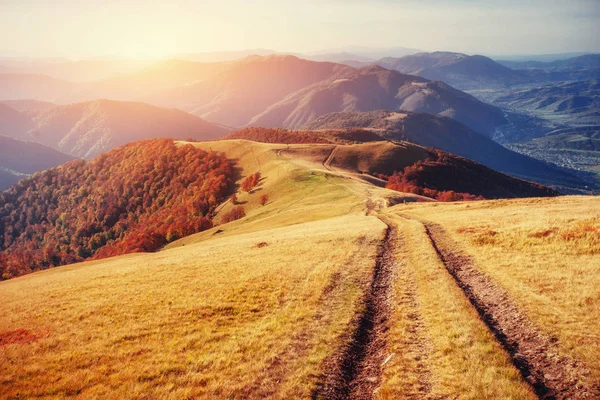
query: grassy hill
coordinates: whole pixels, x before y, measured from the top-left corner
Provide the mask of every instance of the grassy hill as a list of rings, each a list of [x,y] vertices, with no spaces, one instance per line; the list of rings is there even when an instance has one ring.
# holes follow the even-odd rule
[[[569,171],[512,151],[488,138],[484,137],[463,124],[450,118],[418,113],[378,110],[364,113],[350,112],[333,113],[321,116],[304,127],[309,130],[364,129],[377,134],[384,138],[395,140],[404,140],[424,146],[437,148],[481,163],[492,169],[525,179],[556,187],[560,190],[573,191],[586,189],[590,182],[576,176],[573,171]]]
[[[371,156],[357,161],[352,150],[377,143],[344,147],[331,157],[333,144],[276,144],[231,140],[193,144],[201,149],[222,152],[240,168],[237,186],[249,175],[260,171],[262,180],[249,192],[239,190],[235,205],[231,199],[215,210],[216,227],[171,243],[160,252],[128,255],[56,268],[0,283],[5,312],[0,317],[1,390],[8,396],[38,396],[204,398],[399,398],[508,398],[533,399],[551,391],[559,397],[596,396],[600,372],[597,353],[598,273],[598,200],[590,197],[504,200],[443,204],[415,195],[391,191],[369,183],[356,169],[365,170]],[[222,217],[240,205],[247,216],[230,223],[218,223]],[[527,327],[526,335],[506,324],[517,317],[515,327]],[[456,259],[461,260],[466,276],[456,270]],[[498,341],[500,329],[509,336]]]

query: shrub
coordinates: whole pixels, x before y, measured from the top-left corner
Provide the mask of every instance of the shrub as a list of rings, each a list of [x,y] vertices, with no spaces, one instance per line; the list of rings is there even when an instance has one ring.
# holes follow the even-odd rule
[[[242,218],[246,216],[244,208],[242,206],[239,206],[235,207],[231,210],[223,215],[222,219],[222,223],[226,223],[234,221]]]
[[[266,194],[262,194],[260,197],[259,201],[262,206],[265,206],[269,200],[269,196]]]
[[[246,178],[242,184],[242,190],[249,193],[253,190],[252,189],[256,187],[259,182],[261,178],[261,173],[259,172],[255,172],[255,173],[248,176]]]

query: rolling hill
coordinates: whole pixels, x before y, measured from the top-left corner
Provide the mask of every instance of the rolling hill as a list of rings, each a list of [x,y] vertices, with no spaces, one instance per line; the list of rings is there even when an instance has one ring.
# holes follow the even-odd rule
[[[492,135],[495,130],[507,122],[501,110],[481,102],[473,97],[442,82],[425,80],[425,79],[388,70],[378,66],[372,66],[358,70],[352,70],[342,76],[332,78],[296,92],[278,103],[273,105],[250,121],[250,125],[271,127],[278,126],[294,129],[311,122],[322,115],[335,112],[357,112],[383,109],[413,111],[451,117],[469,126],[473,129],[485,135]]]
[[[396,140],[404,140],[427,147],[432,147],[464,157],[482,163],[488,167],[520,178],[558,187],[563,189],[570,188],[584,189],[590,183],[582,180],[568,171],[512,151],[488,138],[481,135],[464,125],[450,118],[419,113],[398,112],[380,110],[371,112],[357,113],[346,112],[329,114],[320,117],[303,128],[310,130],[345,129],[368,129],[384,138]]]
[[[0,101],[0,104],[2,104],[10,107],[27,115],[32,115],[38,112],[46,110],[56,106],[54,103],[36,100],[23,99],[21,100],[8,100]]]
[[[0,135],[0,170],[2,173],[0,177],[0,191],[8,188],[18,181],[29,176],[34,173],[40,171],[65,163],[73,159],[73,157],[57,151],[49,147],[36,143],[19,140]]]
[[[407,74],[420,76],[430,80],[438,80],[443,81],[459,89],[466,90],[483,87],[498,86],[508,86],[530,82],[531,78],[525,74],[502,65],[487,57],[479,55],[470,56],[462,53],[442,52],[433,52],[431,53],[419,53],[398,58],[383,58],[377,61],[377,64],[385,68],[392,69]]]
[[[104,100],[94,101],[54,107],[38,113],[32,118],[31,129],[14,133],[6,132],[8,136],[39,142],[74,156],[79,157],[90,158],[103,152],[123,144],[139,140],[166,137],[183,139],[190,138],[197,140],[205,140],[214,139],[225,135],[229,129],[208,122],[180,110],[161,108],[141,103]]]
[[[239,167],[236,185],[259,170],[263,178],[252,192],[239,191],[235,205],[231,199],[214,210],[216,227],[175,241],[156,253],[131,254],[50,269],[0,283],[0,293],[6,313],[0,314],[0,362],[3,366],[2,392],[8,396],[41,397],[76,395],[81,397],[300,398],[364,398],[376,392],[386,398],[502,398],[535,399],[549,393],[562,398],[597,398],[600,367],[598,352],[598,250],[598,199],[591,197],[565,197],[446,203],[432,202],[421,196],[388,190],[368,183],[355,168],[356,152],[364,153],[359,169],[368,169],[375,155],[398,151],[417,155],[428,150],[411,144],[371,143],[364,145],[281,145],[234,140],[193,143],[196,148],[221,152]],[[230,223],[219,223],[220,218],[241,205],[247,215]],[[266,194],[270,198],[262,206],[260,198]]]

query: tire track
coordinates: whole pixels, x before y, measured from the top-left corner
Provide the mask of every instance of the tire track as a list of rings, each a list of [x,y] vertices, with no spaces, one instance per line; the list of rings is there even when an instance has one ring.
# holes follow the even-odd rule
[[[543,399],[600,399],[600,385],[588,382],[584,379],[589,372],[580,361],[559,354],[558,347],[552,339],[538,331],[529,320],[509,297],[507,292],[485,275],[474,267],[471,259],[442,245],[445,235],[444,231],[438,224],[424,223],[425,229],[433,247],[449,272],[475,308],[484,322],[510,355],[513,363],[520,371],[525,380],[532,386],[538,396]]]
[[[349,342],[341,352],[339,358],[335,360],[333,367],[325,378],[324,385],[314,394],[312,398],[341,399],[373,399],[375,393],[381,382],[382,369],[386,355],[387,333],[389,329],[389,323],[393,308],[393,284],[395,273],[394,247],[397,233],[396,227],[382,220],[387,226],[385,236],[376,258],[376,262],[371,283],[365,296],[364,309],[357,318],[349,338]]]
[[[323,162],[323,165],[327,170],[332,171],[333,169],[331,166],[333,159],[338,150],[338,146],[336,144],[328,156]]]

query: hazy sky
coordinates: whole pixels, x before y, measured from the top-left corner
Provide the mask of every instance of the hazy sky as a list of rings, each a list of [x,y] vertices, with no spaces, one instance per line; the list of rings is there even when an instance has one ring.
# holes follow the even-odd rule
[[[0,0],[0,54],[31,56],[58,56],[80,58],[96,56],[163,57],[179,53],[266,48],[280,51],[301,52],[349,46],[384,47],[412,47],[428,51],[445,50],[495,55],[504,54],[532,54],[589,51],[600,51],[600,0],[305,0],[175,0],[169,1],[133,0]]]

